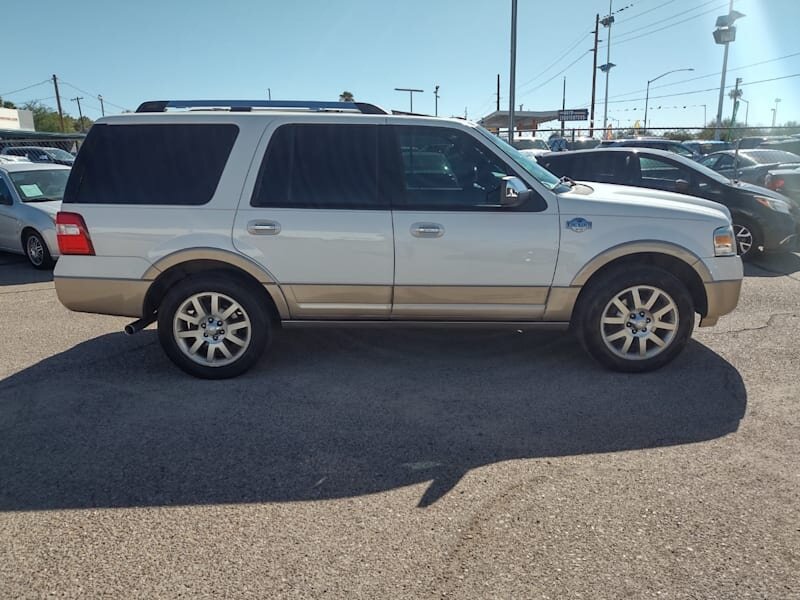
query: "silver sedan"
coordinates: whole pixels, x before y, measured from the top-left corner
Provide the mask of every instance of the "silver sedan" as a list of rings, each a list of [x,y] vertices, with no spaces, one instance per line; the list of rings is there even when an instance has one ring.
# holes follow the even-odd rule
[[[0,164],[0,250],[20,254],[25,254],[32,265],[38,269],[51,269],[59,255],[55,227],[56,214],[60,208],[70,170],[67,166],[18,162]]]

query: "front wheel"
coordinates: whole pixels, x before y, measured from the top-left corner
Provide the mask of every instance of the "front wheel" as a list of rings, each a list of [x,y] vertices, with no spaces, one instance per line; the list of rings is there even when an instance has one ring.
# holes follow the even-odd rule
[[[737,244],[737,249],[740,256],[743,261],[749,261],[754,259],[761,253],[763,246],[763,237],[758,227],[746,219],[740,218],[734,218],[733,227],[735,237]]]
[[[189,374],[206,379],[223,379],[237,376],[252,367],[262,354],[271,337],[271,326],[267,311],[260,297],[250,285],[226,274],[190,276],[169,291],[158,310],[158,330],[159,340],[166,354],[176,365]]]
[[[595,360],[610,369],[627,372],[642,372],[658,369],[674,359],[682,350],[690,337],[694,322],[694,309],[692,299],[685,285],[673,275],[657,267],[636,267],[611,271],[595,282],[591,282],[577,309],[577,333],[583,346]]]

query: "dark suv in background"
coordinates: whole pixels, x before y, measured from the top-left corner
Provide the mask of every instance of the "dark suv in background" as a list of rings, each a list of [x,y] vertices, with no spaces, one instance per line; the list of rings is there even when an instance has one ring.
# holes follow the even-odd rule
[[[746,260],[751,259],[761,252],[784,252],[797,250],[800,231],[800,208],[786,197],[771,190],[746,183],[733,181],[694,161],[672,153],[653,149],[633,148],[599,148],[593,150],[548,154],[537,158],[538,162],[553,174],[581,181],[618,184],[680,193],[707,199],[723,204],[730,210],[740,255]]]
[[[603,140],[598,147],[626,147],[649,148],[668,151],[693,160],[698,160],[701,156],[698,152],[678,141],[661,138],[634,138],[630,139]]]

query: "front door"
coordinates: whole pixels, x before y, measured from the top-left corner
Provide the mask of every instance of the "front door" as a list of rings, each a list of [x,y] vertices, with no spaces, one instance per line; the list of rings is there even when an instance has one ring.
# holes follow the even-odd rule
[[[296,123],[280,125],[272,133],[250,198],[242,199],[235,221],[233,236],[236,248],[261,264],[280,284],[293,319],[387,319],[390,313],[394,262],[393,233],[389,202],[378,194],[378,122],[373,124],[321,123]]]
[[[525,320],[536,320],[542,317],[555,270],[559,240],[559,219],[555,202],[548,206],[540,196],[515,208],[501,207],[499,198],[500,182],[505,175],[519,175],[480,138],[458,127],[397,125],[386,128],[392,141],[383,150],[393,152],[402,184],[392,201],[395,238],[395,278],[392,317],[398,319]]]

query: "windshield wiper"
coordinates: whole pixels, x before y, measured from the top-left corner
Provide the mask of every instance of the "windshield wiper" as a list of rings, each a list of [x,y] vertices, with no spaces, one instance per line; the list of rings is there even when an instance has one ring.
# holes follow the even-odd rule
[[[54,201],[61,201],[61,198],[55,198],[42,197],[38,198],[30,199],[22,201],[25,203],[49,202]]]

